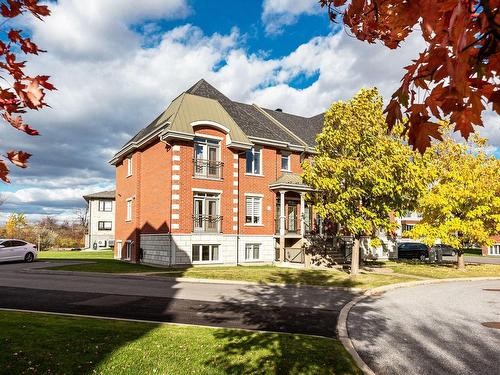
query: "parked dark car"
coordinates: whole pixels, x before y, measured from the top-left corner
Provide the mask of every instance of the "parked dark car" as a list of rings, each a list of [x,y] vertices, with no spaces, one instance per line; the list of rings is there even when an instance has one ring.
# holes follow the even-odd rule
[[[457,253],[457,249],[445,244],[437,244],[432,247],[433,252],[434,251],[442,250],[441,251],[443,256],[444,255],[455,256]]]
[[[417,259],[424,260],[429,257],[430,248],[426,245],[422,243],[414,242],[403,242],[398,244],[398,259]]]

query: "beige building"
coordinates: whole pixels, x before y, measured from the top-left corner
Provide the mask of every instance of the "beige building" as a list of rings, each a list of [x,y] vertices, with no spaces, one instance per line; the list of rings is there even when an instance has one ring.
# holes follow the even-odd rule
[[[103,191],[87,195],[83,197],[87,203],[87,231],[85,235],[85,248],[90,249],[100,249],[114,247],[115,229],[115,190],[111,191]]]

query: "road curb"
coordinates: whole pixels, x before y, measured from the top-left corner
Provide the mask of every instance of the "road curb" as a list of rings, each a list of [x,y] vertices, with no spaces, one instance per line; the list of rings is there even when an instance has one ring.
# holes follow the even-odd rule
[[[161,281],[196,283],[207,284],[222,284],[248,286],[269,286],[296,289],[314,289],[340,291],[344,291],[356,293],[361,293],[365,291],[365,289],[349,287],[320,286],[297,284],[271,283],[263,283],[248,281],[213,279],[179,277],[145,276],[136,274],[116,273],[85,272],[42,269],[21,269],[20,273],[46,274],[51,275],[61,275],[89,277],[118,278]]]
[[[393,290],[418,286],[425,285],[439,284],[453,282],[464,282],[496,280],[500,280],[500,277],[470,277],[468,278],[436,279],[419,280],[410,282],[400,283],[387,285],[371,289],[364,292],[363,295],[356,297],[346,304],[344,306],[341,310],[338,317],[336,330],[338,338],[344,347],[350,354],[357,365],[361,369],[365,375],[375,375],[375,372],[365,363],[356,350],[349,336],[347,324],[348,316],[351,309],[359,302],[371,296],[378,295]]]

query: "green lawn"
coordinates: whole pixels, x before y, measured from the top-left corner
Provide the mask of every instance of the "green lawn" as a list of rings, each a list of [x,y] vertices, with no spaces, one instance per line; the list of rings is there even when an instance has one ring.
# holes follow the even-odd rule
[[[160,276],[175,277],[184,277],[233,280],[246,281],[252,281],[262,283],[275,283],[326,286],[347,287],[354,287],[366,289],[394,283],[409,281],[415,279],[391,275],[361,274],[353,278],[346,272],[335,270],[310,270],[281,268],[269,265],[267,266],[243,266],[237,267],[233,266],[211,267],[194,267],[182,270],[178,269],[172,269],[167,272],[161,273]]]
[[[500,265],[467,265],[465,271],[460,271],[452,264],[432,264],[410,261],[366,262],[370,266],[388,268],[398,274],[404,274],[409,276],[386,274],[378,274],[368,273],[352,277],[346,272],[335,270],[312,270],[281,268],[269,265],[261,266],[227,266],[207,267],[203,266],[186,268],[161,268],[128,263],[112,259],[113,255],[111,251],[90,252],[68,251],[49,251],[40,253],[39,259],[68,260],[88,260],[89,263],[54,267],[50,269],[71,271],[115,273],[130,273],[153,272],[158,276],[171,277],[184,277],[214,279],[248,281],[263,283],[274,283],[346,287],[355,287],[365,289],[391,284],[416,280],[414,276],[439,279],[446,278],[492,276],[500,276]]]
[[[58,259],[69,260],[76,259],[74,260],[83,259],[87,260],[100,259],[113,259],[113,250],[87,251],[81,251],[50,250],[46,251],[38,251],[38,259]]]
[[[154,272],[162,270],[154,267],[139,264],[135,264],[119,261],[113,259],[113,250],[91,251],[42,251],[38,253],[38,260],[55,260],[59,261],[70,260],[88,260],[90,263],[77,265],[52,267],[51,269],[60,270],[92,272],[117,273],[150,272]]]
[[[348,273],[340,271],[291,269],[274,267],[270,265],[262,266],[229,266],[207,267],[173,268],[160,268],[137,264],[132,264],[112,259],[113,255],[111,251],[107,252],[100,252],[54,251],[40,253],[39,259],[47,259],[88,260],[92,263],[52,267],[49,269],[70,271],[85,272],[126,273],[155,272],[157,276],[172,277],[185,277],[230,280],[249,281],[264,283],[279,283],[323,286],[354,287],[366,289],[383,285],[414,280],[415,279],[391,275],[384,275],[366,274],[351,278]]]
[[[250,332],[238,330],[218,329],[190,326],[163,325],[25,313],[0,312],[0,373],[5,374],[164,374],[362,374],[338,340],[298,335]]]
[[[375,263],[375,266],[389,268],[398,273],[423,277],[440,279],[449,278],[482,277],[491,277],[495,276],[500,277],[500,265],[488,264],[468,264],[463,272],[457,269],[455,264],[446,263],[442,264],[432,264],[407,261],[409,262],[395,262],[391,261],[389,262],[379,262]]]

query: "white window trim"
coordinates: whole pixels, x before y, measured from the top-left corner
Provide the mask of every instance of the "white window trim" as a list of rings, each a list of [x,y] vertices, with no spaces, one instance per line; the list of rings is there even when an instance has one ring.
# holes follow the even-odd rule
[[[127,157],[127,177],[128,177],[132,176],[133,172],[133,168],[132,155],[131,155]]]
[[[192,264],[213,264],[222,263],[221,258],[221,244],[217,243],[193,243],[191,246],[191,260]],[[193,246],[199,246],[199,256],[201,260],[201,251],[200,247],[204,245],[206,246],[210,246],[209,256],[212,257],[212,247],[214,246],[218,246],[218,258],[220,259],[214,260],[202,260],[194,261],[192,256],[192,252]]]
[[[245,216],[245,221],[244,226],[245,226],[252,227],[250,226],[259,227],[264,226],[263,221],[262,223],[263,216],[262,218],[263,208],[263,195],[261,194],[255,194],[245,193],[245,208],[244,206],[245,212],[244,210]],[[246,209],[247,211],[247,198],[256,198],[260,199],[260,205],[259,222],[257,223],[246,223],[246,218],[247,214]]]
[[[126,222],[130,222],[132,221],[133,211],[133,206],[132,201],[133,203],[133,198],[130,198],[126,199]],[[130,205],[130,216],[129,218],[128,203],[131,202]]]
[[[290,172],[291,172],[291,153],[283,152],[282,151],[280,158],[280,165],[281,171]],[[286,157],[288,160],[288,169],[283,169],[282,166],[283,162],[282,161],[283,157]]]
[[[251,148],[253,149],[247,150],[254,154],[254,150],[258,149],[260,151],[259,154],[259,163],[260,169],[259,173],[249,173],[246,169],[246,159],[245,162],[245,175],[252,176],[259,176],[263,177],[265,175],[261,172],[263,172],[263,148],[261,147],[255,146]]]
[[[104,231],[109,232],[107,231],[112,231],[113,227],[113,222],[110,220],[98,220],[98,231]],[[103,225],[103,228],[99,228],[99,223],[110,223],[110,228],[108,229],[105,228],[105,225]]]
[[[252,243],[245,243],[244,252],[245,252],[244,255],[245,262],[260,262],[261,260],[261,254],[262,244],[260,243],[256,243],[250,242]],[[253,248],[252,251],[252,258],[248,258],[246,257],[247,253],[246,254],[247,246],[250,245],[255,246],[255,245],[259,246],[259,257],[257,258],[253,258]]]
[[[492,244],[489,248],[488,246],[488,255],[493,256],[499,256],[500,254],[495,254],[493,251],[494,247],[499,246],[500,248],[500,243],[496,243]]]
[[[100,199],[98,201],[98,211],[101,212],[113,212],[113,202],[112,200]],[[111,209],[109,210],[105,210],[106,203],[108,203],[109,202],[111,206]],[[101,201],[103,204],[103,210],[99,209],[101,208]]]
[[[126,240],[125,243],[125,254],[127,254],[127,250],[126,250],[129,243],[131,247],[130,250],[130,255],[129,257],[125,257],[124,260],[130,260],[131,258],[132,249],[133,241],[131,240]]]

